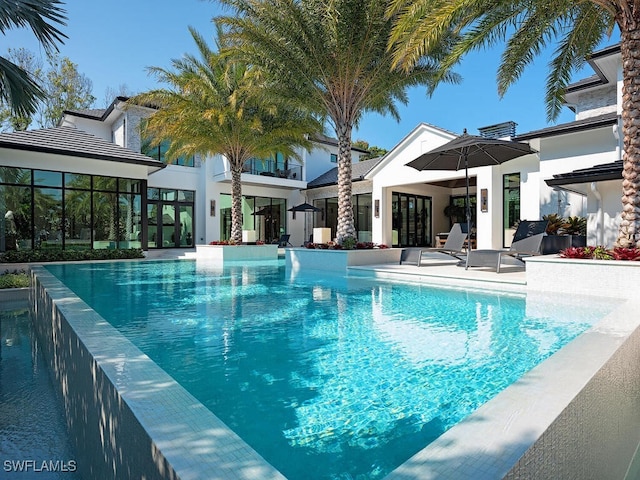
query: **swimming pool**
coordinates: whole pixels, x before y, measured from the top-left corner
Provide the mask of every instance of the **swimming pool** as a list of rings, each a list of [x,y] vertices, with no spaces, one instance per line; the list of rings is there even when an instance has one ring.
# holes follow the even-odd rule
[[[281,266],[214,268],[200,263],[183,261],[61,265],[46,267],[149,356],[289,478],[367,478],[382,477],[614,308],[614,302],[568,302],[562,298],[548,298],[531,305],[526,296],[459,289],[453,290],[340,277],[298,278],[292,284]]]

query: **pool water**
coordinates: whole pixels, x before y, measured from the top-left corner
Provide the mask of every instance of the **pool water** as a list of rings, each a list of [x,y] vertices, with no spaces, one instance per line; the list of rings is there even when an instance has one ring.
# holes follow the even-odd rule
[[[68,435],[61,400],[57,395],[42,354],[39,350],[28,308],[5,310],[0,308],[0,478],[6,479],[76,480],[80,478],[76,470],[77,466],[75,452]]]
[[[544,297],[529,298],[523,294],[503,294],[471,289],[450,289],[326,275],[291,278],[282,265],[215,267],[202,262],[177,261],[54,265],[46,267],[190,392],[289,479],[380,479],[615,308],[614,301]]]

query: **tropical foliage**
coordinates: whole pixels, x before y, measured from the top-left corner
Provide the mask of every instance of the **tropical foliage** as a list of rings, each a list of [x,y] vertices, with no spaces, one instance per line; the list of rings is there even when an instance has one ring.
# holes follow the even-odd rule
[[[144,252],[139,248],[133,248],[129,249],[95,249],[73,250],[42,249],[30,250],[14,250],[0,253],[0,263],[20,263],[66,261],[114,260],[119,259],[139,259],[144,258]]]
[[[30,282],[28,274],[23,270],[16,270],[12,271],[6,270],[4,273],[0,274],[0,289],[15,288],[25,288],[30,286]]]
[[[570,247],[564,250],[559,253],[560,257],[564,258],[583,259],[610,260],[640,261],[640,248],[635,247],[631,248],[617,247],[610,249],[603,246],[588,246],[586,247]]]
[[[47,52],[57,51],[57,44],[62,43],[66,36],[55,26],[66,25],[65,10],[60,6],[64,4],[58,0],[16,0],[10,1],[0,0],[0,33],[5,34],[9,30],[16,28],[29,28]],[[4,57],[0,57],[0,100],[11,107],[14,114],[18,116],[30,116],[37,110],[38,99],[44,99],[45,93],[28,72],[12,61]]]
[[[278,152],[287,157],[299,158],[299,147],[308,149],[312,146],[306,135],[321,131],[321,124],[313,116],[281,97],[272,94],[270,78],[261,70],[244,62],[227,50],[226,39],[218,29],[218,52],[212,50],[200,34],[190,28],[199,56],[189,55],[172,61],[173,70],[154,67],[149,69],[166,88],[153,90],[133,97],[131,103],[157,108],[156,112],[146,121],[144,134],[152,138],[152,146],[158,146],[164,139],[171,142],[165,158],[170,161],[181,156],[194,156],[223,155],[230,165],[232,192],[232,215],[231,238],[238,243],[242,240],[242,206],[241,175],[244,164],[252,158],[267,158]]]
[[[419,85],[434,86],[435,61],[447,45],[444,41],[405,69],[393,68],[391,54],[387,47],[392,26],[396,19],[386,17],[387,0],[339,0],[328,2],[313,0],[292,1],[288,0],[223,0],[234,9],[233,15],[218,18],[218,22],[227,28],[236,47],[240,49],[250,63],[266,70],[279,82],[281,95],[295,98],[330,124],[338,138],[338,214],[337,237],[339,243],[355,236],[351,186],[352,160],[351,156],[352,132],[365,113],[373,112],[399,119],[396,103],[407,103],[407,87]],[[448,72],[440,79],[456,81],[456,76]]]
[[[616,25],[620,31],[623,81],[622,102],[622,120],[624,137],[622,219],[616,245],[620,247],[640,246],[640,136],[638,130],[640,123],[640,77],[637,73],[640,68],[640,7],[637,2],[621,0],[562,0],[558,1],[538,0],[495,1],[477,0],[393,0],[389,15],[397,18],[391,42],[396,64],[408,69],[417,62],[453,28],[460,36],[450,54],[442,63],[442,76],[468,52],[504,42],[504,49],[497,77],[499,94],[503,94],[547,46],[555,45],[547,79],[546,105],[549,119],[556,118],[562,107],[565,89],[571,79],[571,74],[581,67],[594,49],[613,33]]]

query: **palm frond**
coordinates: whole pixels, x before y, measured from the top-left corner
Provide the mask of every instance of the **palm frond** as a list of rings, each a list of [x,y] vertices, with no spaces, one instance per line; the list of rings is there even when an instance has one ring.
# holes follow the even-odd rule
[[[56,0],[0,0],[0,33],[5,33],[12,28],[30,28],[47,52],[57,49],[57,43],[63,43],[67,37],[54,24],[66,26],[66,11],[62,8],[63,2]]]
[[[39,100],[45,98],[45,93],[31,77],[29,73],[3,57],[0,57],[0,97],[6,104],[11,106],[13,113],[19,116],[29,117],[35,113],[37,109]]]

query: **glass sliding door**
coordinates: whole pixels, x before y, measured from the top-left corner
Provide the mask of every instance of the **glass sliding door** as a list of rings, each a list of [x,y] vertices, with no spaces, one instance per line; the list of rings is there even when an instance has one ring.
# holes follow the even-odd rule
[[[431,197],[395,192],[392,195],[392,238],[393,246],[403,247],[426,246],[431,245],[432,238],[431,225]]]
[[[503,176],[503,220],[504,236],[503,243],[504,247],[509,247],[511,243],[520,218],[520,173],[508,174]]]
[[[148,226],[148,248],[187,248],[193,246],[194,230],[194,192],[170,189],[149,188],[147,204]]]
[[[282,234],[287,233],[286,216],[286,200],[282,198],[263,197],[251,196],[242,196],[242,226],[243,230],[255,230],[256,234],[256,239],[267,243],[271,243],[278,240]],[[220,199],[220,214],[221,240],[229,240],[231,236],[231,225],[232,221],[231,212],[231,195],[225,194],[221,194]]]

